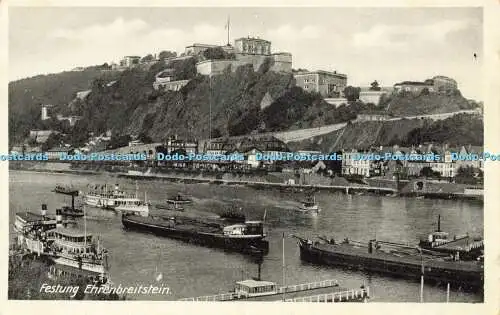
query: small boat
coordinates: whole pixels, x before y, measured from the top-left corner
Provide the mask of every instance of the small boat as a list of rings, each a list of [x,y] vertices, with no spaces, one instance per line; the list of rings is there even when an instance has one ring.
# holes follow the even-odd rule
[[[61,209],[61,214],[66,217],[83,217],[84,215],[84,213],[82,209],[74,208],[67,206],[63,206]]]
[[[56,193],[64,194],[73,196],[77,196],[79,195],[79,191],[71,186],[66,185],[56,184],[55,188],[52,191]]]
[[[171,203],[163,204],[156,204],[155,208],[156,207],[158,209],[167,210],[180,211],[184,211],[184,207],[178,202],[169,202]]]
[[[304,212],[308,212],[317,213],[320,211],[319,206],[316,202],[314,194],[305,201],[302,204],[299,208],[299,211]]]
[[[168,198],[166,201],[167,203],[176,204],[189,204],[193,203],[192,197],[191,196],[186,194],[178,193],[176,197],[172,198]]]

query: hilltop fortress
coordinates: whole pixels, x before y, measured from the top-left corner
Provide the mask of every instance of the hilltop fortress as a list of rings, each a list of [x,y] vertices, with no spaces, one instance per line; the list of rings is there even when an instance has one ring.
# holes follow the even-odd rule
[[[292,73],[292,54],[287,52],[281,52],[271,53],[271,42],[263,39],[251,37],[245,37],[234,40],[234,46],[228,44],[223,46],[196,44],[186,47],[185,56],[199,55],[209,48],[221,47],[228,55],[233,55],[235,59],[228,59],[206,60],[201,61],[196,64],[197,72],[203,75],[215,75],[220,74],[228,67],[234,72],[240,65],[252,64],[256,72],[268,58],[270,61],[270,70],[277,72]]]

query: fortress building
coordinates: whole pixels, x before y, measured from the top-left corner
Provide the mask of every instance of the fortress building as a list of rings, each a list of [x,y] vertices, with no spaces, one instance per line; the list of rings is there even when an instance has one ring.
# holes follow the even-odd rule
[[[226,53],[234,55],[234,59],[228,59],[206,60],[196,63],[197,72],[203,75],[209,75],[209,76],[221,74],[229,67],[231,71],[235,71],[238,67],[243,65],[252,64],[256,72],[265,62],[269,62],[271,71],[288,73],[292,73],[292,54],[285,52],[271,52],[271,42],[263,39],[251,37],[245,37],[234,40],[234,46],[229,44],[224,46],[220,46]],[[214,46],[210,45],[195,44],[190,46],[186,47],[186,51],[192,54],[196,52],[201,53],[205,50]]]

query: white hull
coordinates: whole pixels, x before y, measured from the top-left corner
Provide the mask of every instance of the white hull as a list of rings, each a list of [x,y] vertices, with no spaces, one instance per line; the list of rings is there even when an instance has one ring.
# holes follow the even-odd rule
[[[63,265],[95,273],[100,274],[104,274],[107,272],[102,264],[86,262],[82,262],[81,267],[80,269],[79,265],[79,262],[75,259],[72,258],[59,256],[60,257],[51,257],[52,260],[57,264]]]
[[[315,206],[309,207],[302,206],[298,209],[302,212],[319,212],[320,210],[318,205],[313,205]]]
[[[112,208],[116,205],[115,204],[114,200],[109,198],[91,195],[86,195],[85,198],[85,203],[90,206],[100,208]]]
[[[150,206],[148,205],[130,206],[124,205],[120,205],[114,208],[115,211],[127,214],[135,214],[146,217],[149,215]]]
[[[21,234],[18,234],[18,245],[32,253],[40,254],[44,254],[44,252],[46,248],[44,245],[44,243],[25,236]]]

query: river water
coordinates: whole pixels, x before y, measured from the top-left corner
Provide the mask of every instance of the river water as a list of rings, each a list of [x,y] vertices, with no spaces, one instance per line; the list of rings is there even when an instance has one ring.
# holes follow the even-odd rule
[[[331,279],[337,279],[342,287],[359,288],[363,283],[370,287],[371,302],[419,302],[420,283],[331,267],[317,266],[301,262],[297,242],[290,234],[306,237],[323,235],[340,240],[346,237],[353,240],[366,241],[375,237],[381,240],[415,244],[435,228],[438,215],[442,216],[441,229],[453,234],[461,235],[467,232],[483,236],[483,205],[469,201],[441,200],[424,200],[375,196],[347,196],[341,193],[321,192],[315,196],[323,211],[316,217],[311,217],[295,212],[300,197],[273,190],[257,190],[240,186],[221,186],[205,184],[181,184],[158,181],[138,181],[140,191],[147,191],[148,200],[155,204],[180,191],[191,194],[196,202],[185,211],[218,211],[226,207],[241,207],[248,219],[262,219],[265,209],[268,239],[270,243],[270,251],[262,263],[262,279],[282,283],[283,245],[282,233],[285,233],[284,250],[286,283],[294,284]],[[87,208],[87,231],[100,236],[101,242],[110,252],[111,281],[122,286],[145,285],[162,285],[170,288],[170,295],[129,295],[131,299],[146,300],[169,300],[222,293],[232,290],[236,281],[257,276],[258,265],[253,260],[240,254],[191,245],[178,241],[142,233],[125,231],[122,227],[119,215],[98,209]],[[55,214],[55,208],[71,202],[69,197],[51,192],[56,184],[71,184],[81,190],[85,190],[88,184],[119,184],[123,188],[135,189],[135,181],[103,175],[91,176],[10,171],[10,226],[11,233],[15,213],[28,210],[38,213],[42,203],[48,204],[48,214]],[[424,302],[446,302],[446,290],[426,284],[424,288]],[[482,295],[451,290],[450,302],[482,302]],[[163,273],[161,284],[155,280],[157,273]],[[83,219],[78,224],[83,227]]]

